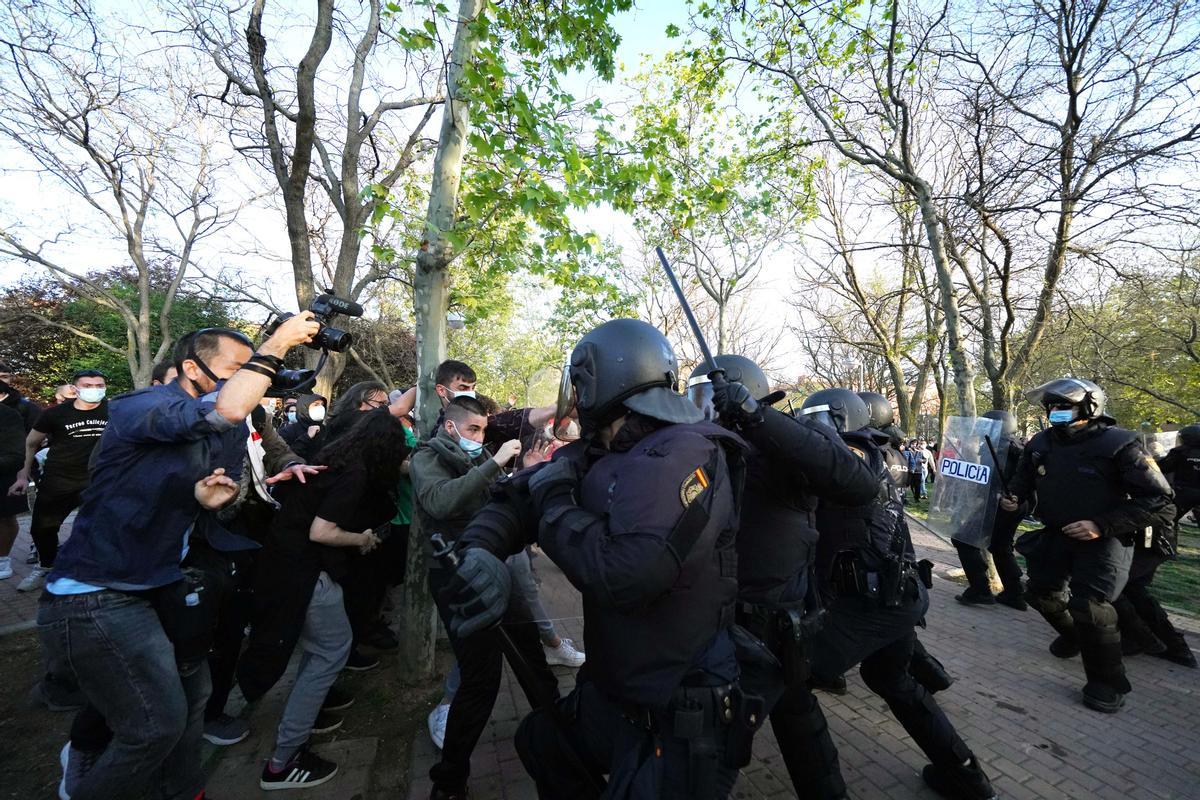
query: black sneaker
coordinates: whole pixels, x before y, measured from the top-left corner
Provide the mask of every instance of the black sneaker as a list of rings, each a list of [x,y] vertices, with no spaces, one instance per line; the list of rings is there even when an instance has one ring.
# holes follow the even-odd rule
[[[353,705],[355,701],[355,697],[346,692],[340,690],[335,686],[329,689],[325,700],[321,707],[321,711],[330,712],[345,710]]]
[[[1106,713],[1116,713],[1123,705],[1125,701],[1125,695],[1107,684],[1090,681],[1084,686],[1082,694],[1083,704],[1090,709]]]
[[[973,755],[966,764],[947,767],[930,764],[923,769],[922,776],[925,783],[937,793],[952,800],[993,800],[998,796]]]
[[[1080,648],[1077,639],[1072,636],[1059,635],[1051,644],[1049,648],[1050,652],[1057,657],[1065,659],[1072,658],[1080,653]]]
[[[373,669],[379,666],[380,662],[377,657],[365,655],[360,651],[354,648],[351,652],[347,662],[345,668],[352,671],[365,671]]]
[[[337,774],[338,769],[337,765],[310,752],[306,745],[277,773],[271,770],[269,761],[264,767],[260,780],[260,787],[264,790],[299,789],[316,786],[328,782]]]
[[[323,734],[332,732],[342,727],[344,720],[342,717],[327,711],[321,709],[313,725],[312,730],[312,734]]]

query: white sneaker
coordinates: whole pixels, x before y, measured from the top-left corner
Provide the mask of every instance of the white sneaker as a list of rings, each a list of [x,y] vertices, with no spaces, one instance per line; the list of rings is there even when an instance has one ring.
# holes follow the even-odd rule
[[[46,577],[50,573],[50,568],[43,568],[39,566],[31,569],[30,573],[18,584],[17,591],[22,592],[27,592],[39,589],[44,586]]]
[[[432,710],[428,716],[428,730],[431,738],[436,747],[441,750],[443,746],[449,709],[449,704],[439,704]]]
[[[543,644],[543,648],[548,665],[560,665],[575,668],[582,666],[586,659],[585,654],[574,647],[571,639],[562,637],[558,647],[552,648]]]
[[[0,580],[11,578],[13,574],[10,557],[5,557],[0,558]]]

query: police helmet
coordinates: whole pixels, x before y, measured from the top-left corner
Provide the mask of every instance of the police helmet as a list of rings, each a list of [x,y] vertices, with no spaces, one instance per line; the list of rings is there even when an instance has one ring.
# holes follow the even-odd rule
[[[1001,421],[1002,427],[1001,436],[1014,436],[1017,432],[1017,422],[1016,418],[1011,412],[1004,410],[992,410],[983,414],[984,418]]]
[[[573,350],[561,381],[556,419],[564,419],[575,408],[585,436],[615,420],[630,410],[667,422],[695,423],[703,419],[702,413],[684,397],[676,392],[679,370],[677,359],[667,338],[653,326],[639,320],[616,319],[602,324],[583,336]]]
[[[893,423],[883,427],[879,430],[889,437],[889,442],[892,447],[898,449],[904,441],[904,433],[898,426]]]
[[[1106,401],[1106,394],[1102,388],[1090,380],[1068,377],[1050,381],[1028,392],[1026,396],[1031,403],[1037,404],[1047,409],[1055,405],[1069,405],[1078,409],[1078,419],[1091,419],[1104,416]]]
[[[870,419],[869,423],[870,427],[881,430],[894,422],[894,413],[891,403],[884,395],[874,392],[858,392],[858,396],[867,404]]]
[[[870,413],[867,405],[859,395],[846,388],[832,388],[815,392],[807,398],[799,411],[799,415],[813,418],[816,421],[834,428],[840,433],[856,431],[868,426],[870,422]]]
[[[723,354],[714,357],[715,365],[724,371],[727,380],[739,382],[745,385],[755,399],[761,402],[768,400],[771,393],[768,378],[759,366],[747,357],[731,354]],[[712,387],[709,365],[706,361],[699,364],[692,372],[687,382],[687,397],[709,418],[713,418],[712,403]]]
[[[1190,447],[1200,447],[1200,423],[1184,426],[1179,432],[1179,442]]]

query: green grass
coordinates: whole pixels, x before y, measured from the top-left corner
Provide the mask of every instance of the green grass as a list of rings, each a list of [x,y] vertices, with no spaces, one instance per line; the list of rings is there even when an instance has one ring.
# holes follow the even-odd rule
[[[1184,524],[1180,531],[1178,557],[1159,566],[1152,586],[1152,592],[1163,604],[1195,616],[1200,616],[1200,528]],[[908,498],[910,503],[905,510],[914,517],[922,521],[928,520],[928,497],[923,499],[915,505],[911,505],[911,493]],[[1039,525],[1021,522],[1018,533],[1037,529]],[[1022,570],[1026,570],[1025,559],[1018,553],[1017,558]]]

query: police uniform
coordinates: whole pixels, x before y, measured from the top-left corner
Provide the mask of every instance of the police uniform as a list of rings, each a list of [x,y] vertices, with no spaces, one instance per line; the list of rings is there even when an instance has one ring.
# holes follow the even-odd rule
[[[987,550],[991,555],[1003,588],[999,595],[992,596],[988,575],[987,560],[982,548],[956,540],[953,541],[970,586],[958,598],[961,602],[990,604],[997,601],[1021,610],[1026,608],[1022,595],[1022,571],[1014,555],[1014,537],[1028,509],[1028,505],[1023,503],[1011,512],[1000,507],[996,510]],[[1003,466],[1004,484],[1009,486],[1016,477],[1023,449],[1013,435],[1006,434],[1002,440],[996,443],[997,449],[1004,448],[1006,453]],[[993,414],[1006,412],[988,412]]]
[[[1116,427],[1113,419],[1100,414],[1074,426],[1054,426],[1035,435],[1027,445],[1011,488],[1019,500],[1037,496],[1036,512],[1045,528],[1022,537],[1019,548],[1028,561],[1027,602],[1040,612],[1060,636],[1051,647],[1056,656],[1069,656],[1081,651],[1088,682],[1084,689],[1084,702],[1097,710],[1116,711],[1130,687],[1123,667],[1116,611],[1111,603],[1125,587],[1133,555],[1133,538],[1145,528],[1173,523],[1172,492],[1163,475],[1132,432]],[[1099,529],[1100,537],[1082,542],[1061,532],[1064,525],[1090,519]]]
[[[1191,425],[1180,432],[1181,443],[1157,463],[1168,478],[1175,493],[1175,527],[1153,527],[1148,536],[1144,532],[1136,538],[1129,578],[1124,590],[1114,603],[1119,619],[1123,654],[1129,655],[1140,653],[1157,656],[1184,666],[1196,668],[1197,661],[1181,632],[1176,629],[1160,603],[1149,591],[1159,565],[1176,556],[1178,550],[1177,531],[1178,522],[1200,502],[1200,425]]]
[[[875,476],[830,428],[784,414],[764,403],[757,403],[748,415],[717,407],[721,424],[734,426],[750,445],[737,543],[739,592],[737,617],[739,625],[767,646],[766,657],[753,646],[741,649],[742,690],[762,698],[797,795],[821,799],[845,797],[845,785],[838,767],[837,753],[820,705],[808,686],[808,650],[824,616],[811,574],[818,536],[814,518],[819,498],[856,505],[873,499],[876,488]],[[767,378],[753,362],[740,356],[716,356],[716,366],[724,369],[728,380],[743,382],[759,400],[769,394]],[[698,368],[689,381],[689,393],[700,406],[704,401],[693,391],[708,382],[707,368]]]
[[[818,508],[817,525],[821,533],[817,550],[817,565],[823,593],[829,600],[826,622],[814,640],[812,670],[819,680],[832,680],[857,663],[866,686],[885,700],[897,719],[931,761],[922,774],[926,782],[937,791],[953,798],[993,798],[991,786],[968,746],[960,738],[930,692],[910,675],[909,666],[916,644],[914,628],[925,615],[929,602],[925,584],[920,580],[901,503],[892,484],[879,447],[883,435],[866,431],[841,434],[849,446],[860,454],[877,479],[877,492],[870,503],[851,506],[822,502]]]
[[[585,335],[573,352],[564,388],[571,388],[585,438],[558,450],[550,463],[522,472],[496,488],[496,498],[477,515],[458,542],[477,563],[480,549],[504,557],[533,536],[582,595],[588,660],[579,673],[575,689],[552,708],[536,708],[520,725],[514,743],[542,798],[582,798],[597,795],[597,784],[608,775],[605,798],[716,798],[742,752],[748,753],[754,725],[761,721],[761,705],[756,712],[738,686],[738,666],[731,634],[736,594],[737,476],[746,445],[735,434],[703,420],[699,411],[673,389],[678,365],[665,338],[650,326],[633,320],[614,320]],[[464,590],[455,602],[457,608],[485,608],[479,594]],[[605,448],[595,434],[621,417],[625,421]],[[473,580],[469,572],[460,576],[464,588]]]

